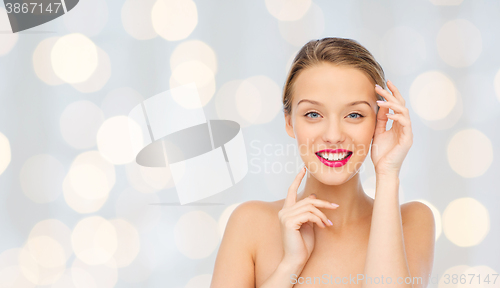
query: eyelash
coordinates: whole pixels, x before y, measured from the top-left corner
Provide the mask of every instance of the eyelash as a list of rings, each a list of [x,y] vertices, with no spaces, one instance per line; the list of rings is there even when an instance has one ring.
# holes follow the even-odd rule
[[[358,113],[354,112],[352,113],[351,113],[347,116],[354,114],[359,115],[359,117],[353,118],[351,119],[359,119],[364,117],[366,117]],[[312,113],[318,114],[319,116],[319,113],[312,111],[307,113],[303,116],[306,116]],[[309,117],[309,118],[314,119],[316,118]]]

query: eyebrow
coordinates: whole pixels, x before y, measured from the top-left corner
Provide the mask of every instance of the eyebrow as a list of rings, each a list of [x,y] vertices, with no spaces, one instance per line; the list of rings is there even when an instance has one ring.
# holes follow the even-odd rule
[[[324,106],[322,103],[312,100],[306,99],[302,99],[297,103],[297,107],[300,103],[304,102],[308,102],[315,105]],[[361,100],[359,101],[355,101],[347,104],[346,106],[353,106],[359,104],[365,103],[366,104],[371,108],[371,106],[367,101]]]

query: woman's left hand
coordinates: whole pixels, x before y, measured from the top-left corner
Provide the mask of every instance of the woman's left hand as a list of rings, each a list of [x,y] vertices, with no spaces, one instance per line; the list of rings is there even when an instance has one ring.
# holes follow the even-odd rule
[[[384,97],[388,101],[382,102],[377,102],[380,107],[377,116],[377,122],[374,134],[371,150],[371,157],[375,167],[375,171],[377,175],[394,174],[399,175],[402,163],[413,142],[413,137],[409,112],[408,108],[405,107],[405,101],[396,87],[388,80],[387,85],[393,94],[386,90],[380,87],[375,88],[376,93]],[[388,119],[394,120],[390,130],[386,130],[386,126]],[[387,115],[390,107],[395,113]]]

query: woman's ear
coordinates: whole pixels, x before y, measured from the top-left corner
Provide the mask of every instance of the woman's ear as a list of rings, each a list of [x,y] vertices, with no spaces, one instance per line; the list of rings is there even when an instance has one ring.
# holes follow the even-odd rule
[[[286,131],[289,136],[293,138],[295,138],[295,133],[294,135],[293,127],[292,118],[290,114],[285,112],[285,117]]]

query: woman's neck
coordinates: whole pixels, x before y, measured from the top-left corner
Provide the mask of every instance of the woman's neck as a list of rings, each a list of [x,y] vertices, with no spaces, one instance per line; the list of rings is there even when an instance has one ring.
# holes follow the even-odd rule
[[[338,209],[320,209],[333,223],[335,227],[341,228],[348,224],[355,222],[370,215],[373,207],[373,199],[364,193],[361,183],[359,173],[357,173],[349,180],[339,185],[327,185],[319,181],[308,172],[306,178],[305,188],[297,195],[297,201],[299,201],[314,193],[317,199],[325,200],[339,205]]]

